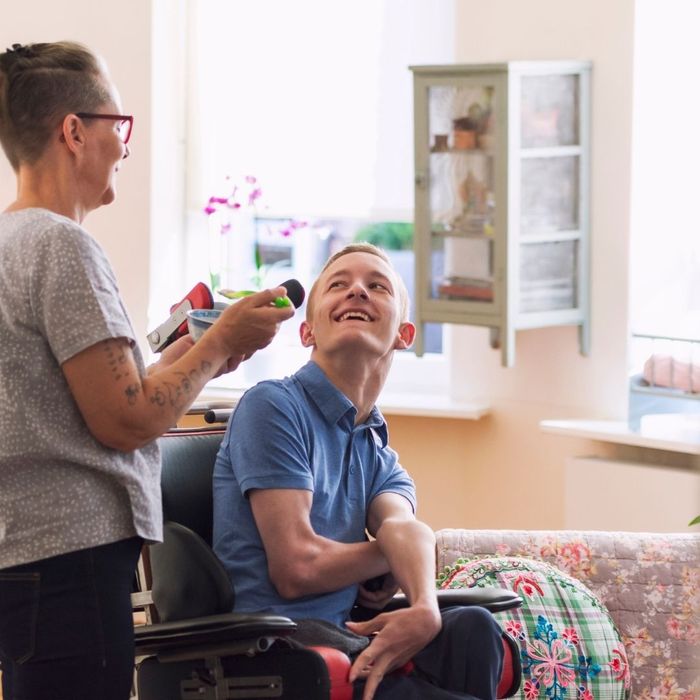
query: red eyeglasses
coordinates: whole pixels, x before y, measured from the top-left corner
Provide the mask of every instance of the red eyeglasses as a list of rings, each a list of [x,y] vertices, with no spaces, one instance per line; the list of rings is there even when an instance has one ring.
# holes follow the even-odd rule
[[[82,119],[105,119],[118,121],[118,134],[123,143],[127,144],[130,138],[132,132],[134,116],[130,115],[103,114],[78,112],[76,116]]]

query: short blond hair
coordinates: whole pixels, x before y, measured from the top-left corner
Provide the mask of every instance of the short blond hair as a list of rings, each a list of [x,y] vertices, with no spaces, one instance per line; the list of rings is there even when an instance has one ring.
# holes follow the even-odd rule
[[[377,246],[368,242],[358,242],[347,245],[328,258],[321,271],[314,282],[308,296],[306,311],[306,318],[309,322],[313,311],[312,304],[319,281],[327,269],[337,260],[346,255],[354,253],[364,253],[374,255],[384,261],[389,267],[394,274],[397,288],[400,305],[400,317],[402,323],[409,321],[410,307],[410,302],[408,292],[405,284],[402,278],[398,274],[386,252]]]

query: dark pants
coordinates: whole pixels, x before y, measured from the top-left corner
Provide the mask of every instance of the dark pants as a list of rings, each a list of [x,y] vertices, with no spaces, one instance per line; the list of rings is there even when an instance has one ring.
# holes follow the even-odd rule
[[[3,674],[2,685],[5,700],[127,700],[130,694],[134,662],[133,619],[130,599],[136,566],[142,543],[140,537],[122,541],[0,570],[0,662]]]
[[[442,610],[443,629],[432,642],[414,657],[416,672],[409,675],[392,674],[383,679],[374,698],[382,700],[436,700],[465,699],[494,700],[503,662],[503,647],[501,637],[501,628],[488,611],[479,607],[450,607]],[[354,698],[361,698],[363,684],[356,684]]]

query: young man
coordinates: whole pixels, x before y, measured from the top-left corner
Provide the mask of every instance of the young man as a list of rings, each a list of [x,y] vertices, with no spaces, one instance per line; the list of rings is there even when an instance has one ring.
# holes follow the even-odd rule
[[[405,287],[380,249],[362,244],[349,246],[330,258],[311,290],[300,333],[303,346],[312,348],[310,362],[288,379],[262,382],[245,394],[231,420],[217,460],[214,475],[214,549],[228,571],[236,591],[236,610],[277,612],[297,620],[320,619],[363,637],[362,650],[355,656],[349,678],[356,682],[356,697],[373,698],[494,698],[502,663],[501,630],[488,612],[480,608],[454,608],[439,612],[434,591],[435,541],[432,529],[415,518],[415,486],[387,444],[387,428],[375,402],[385,382],[395,350],[410,347],[416,330],[408,320],[408,301]],[[354,602],[381,609],[399,584],[412,605],[359,624],[347,621]],[[412,658],[416,669],[410,676],[390,673]],[[387,573],[380,591],[371,591],[361,584]],[[365,530],[375,539],[367,542]]]

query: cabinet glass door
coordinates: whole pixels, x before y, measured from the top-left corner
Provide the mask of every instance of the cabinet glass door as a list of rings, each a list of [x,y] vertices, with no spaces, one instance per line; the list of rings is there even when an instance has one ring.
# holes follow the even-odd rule
[[[561,241],[549,243],[535,243],[521,246],[520,269],[520,287],[519,312],[526,313],[574,308],[578,305],[577,294],[578,241]]]
[[[558,75],[530,75],[521,77],[521,148],[538,148],[576,145],[580,144],[579,79],[578,74],[562,74]]]
[[[429,149],[429,211],[431,231],[432,281],[430,293],[432,298],[487,303],[494,301],[494,247],[495,181],[494,152],[497,145],[494,115],[494,86],[476,81],[461,84],[431,86],[428,91]]]
[[[546,233],[579,230],[579,156],[553,156],[547,157],[522,158],[521,167],[521,236],[525,237]]]
[[[520,220],[519,313],[533,313],[577,308],[578,262],[581,227],[581,148],[579,103],[580,79],[577,74],[523,75],[520,84]]]

